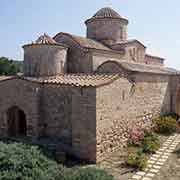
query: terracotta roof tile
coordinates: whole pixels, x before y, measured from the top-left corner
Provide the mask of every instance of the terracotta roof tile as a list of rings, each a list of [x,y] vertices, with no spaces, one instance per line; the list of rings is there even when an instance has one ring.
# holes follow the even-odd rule
[[[64,36],[68,36],[74,40],[75,42],[79,44],[79,46],[86,48],[90,48],[103,50],[107,50],[111,51],[111,49],[102,44],[101,43],[91,39],[75,35],[74,35],[67,33],[61,32],[59,33],[52,38],[55,40],[57,40],[59,36],[64,35]]]
[[[101,9],[95,14],[94,14],[93,18],[107,18],[105,17],[110,18],[122,18],[118,13],[111,8],[110,7],[106,7]]]
[[[0,76],[0,81],[5,81],[6,80],[13,79],[15,77],[13,76]]]
[[[116,19],[120,19],[126,21],[127,24],[128,22],[128,20],[124,18],[118,13],[116,11],[109,7],[106,7],[99,10],[99,11],[94,14],[91,18],[85,21],[86,24],[91,21],[94,20],[106,18]]]
[[[55,40],[45,33],[39,37],[36,41],[29,44],[23,46],[23,47],[33,45],[57,45],[65,47],[68,47],[63,44],[56,42]]]
[[[71,35],[80,45],[86,48],[103,49],[101,50],[111,50],[111,49],[100,43],[94,40],[87,38],[75,35]]]
[[[50,36],[45,33],[39,37],[35,42],[35,44],[57,44],[57,42],[50,37]]]
[[[134,39],[131,39],[127,40],[121,41],[117,43],[112,45],[112,48],[119,45],[123,45],[130,44],[135,42],[140,44],[144,47],[146,48],[146,46],[138,40]]]
[[[77,86],[94,86],[92,87],[104,85],[110,83],[114,80],[118,78],[118,75],[114,75],[96,74],[66,74],[64,75],[60,75],[48,77],[41,78],[36,80],[44,83],[68,85]],[[30,81],[30,78],[29,79]]]
[[[33,82],[48,84],[57,84],[61,85],[80,86],[84,86],[86,87],[91,86],[93,87],[105,85],[110,83],[119,78],[119,75],[117,74],[63,74],[65,75],[61,75],[46,77],[41,77],[37,78],[33,77],[17,76],[11,77],[6,76],[4,77],[0,76],[0,81],[12,79],[21,79]]]
[[[152,65],[148,65],[141,63],[135,63],[124,61],[118,61],[119,64],[124,68],[130,71],[141,72],[148,73],[163,74],[167,74],[171,75],[178,74],[180,73],[180,71],[176,71],[169,68],[164,67],[160,66]]]

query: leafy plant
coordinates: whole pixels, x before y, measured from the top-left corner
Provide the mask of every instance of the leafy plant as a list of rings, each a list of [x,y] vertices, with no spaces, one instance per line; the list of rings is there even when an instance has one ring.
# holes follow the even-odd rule
[[[175,119],[170,116],[162,116],[164,117],[160,117],[154,120],[155,126],[155,131],[159,133],[166,134],[171,134],[175,132],[176,132],[177,128],[178,128],[178,124],[176,120],[177,119]]]
[[[0,179],[3,180],[36,180],[34,179],[43,180],[55,180],[61,176],[60,172],[63,167],[59,165],[54,161],[44,155],[41,150],[34,146],[25,145],[21,143],[14,143],[8,144],[1,142],[0,143]]]
[[[158,135],[152,132],[147,132],[149,133],[146,133],[142,141],[142,146],[143,152],[148,153],[153,153],[157,150],[158,150],[160,146],[160,142],[159,137]]]
[[[132,152],[128,154],[127,161],[127,165],[135,168],[142,169],[146,167],[147,167],[147,158],[143,152],[142,151],[141,149],[140,151],[136,152]]]
[[[6,143],[1,141],[0,144],[0,179],[3,180],[114,180],[113,176],[107,174],[104,170],[92,168],[66,168],[53,160],[51,156],[41,150],[36,146],[30,145],[9,141]]]
[[[176,120],[176,122],[179,118],[179,115],[175,113],[169,113],[163,116],[166,117],[170,117]]]

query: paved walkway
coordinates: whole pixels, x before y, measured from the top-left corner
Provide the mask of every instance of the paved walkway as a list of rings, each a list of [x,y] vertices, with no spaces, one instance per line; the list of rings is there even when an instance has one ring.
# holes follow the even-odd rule
[[[143,170],[138,172],[129,179],[130,180],[152,180],[160,170],[161,168],[166,162],[168,158],[175,149],[176,147],[180,142],[180,136],[179,134],[175,134],[171,136],[170,136],[158,151],[154,154],[152,156],[148,161],[148,165],[146,169]]]

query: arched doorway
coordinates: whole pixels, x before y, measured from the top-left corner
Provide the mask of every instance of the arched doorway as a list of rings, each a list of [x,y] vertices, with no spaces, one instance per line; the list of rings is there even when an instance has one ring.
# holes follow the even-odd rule
[[[26,136],[27,132],[26,116],[23,110],[22,110],[18,107],[16,106],[14,106],[9,109],[8,108],[7,115],[8,132],[8,136],[14,137],[21,136]]]

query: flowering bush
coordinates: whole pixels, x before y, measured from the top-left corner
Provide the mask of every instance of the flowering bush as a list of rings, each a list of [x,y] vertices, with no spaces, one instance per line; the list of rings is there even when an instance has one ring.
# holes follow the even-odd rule
[[[140,129],[139,128],[139,127],[134,126],[132,130],[130,132],[130,136],[129,143],[135,145],[140,145],[140,143],[144,136],[144,132]]]

